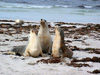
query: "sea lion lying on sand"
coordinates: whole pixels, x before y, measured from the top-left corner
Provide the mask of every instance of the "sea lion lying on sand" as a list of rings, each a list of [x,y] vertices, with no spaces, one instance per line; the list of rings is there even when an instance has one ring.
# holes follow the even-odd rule
[[[22,20],[17,19],[15,22],[15,24],[20,25],[24,24],[24,21]]]
[[[21,56],[23,56],[24,51],[25,53],[26,45],[20,45],[22,46],[17,46],[12,49],[9,53],[10,54]]]
[[[65,47],[64,38],[64,33],[61,29],[60,27],[59,29],[58,25],[56,28],[55,26],[55,36],[52,48],[52,56],[55,57],[61,57],[59,56],[63,57],[67,57],[71,58],[73,54],[72,50],[70,50],[66,45]]]

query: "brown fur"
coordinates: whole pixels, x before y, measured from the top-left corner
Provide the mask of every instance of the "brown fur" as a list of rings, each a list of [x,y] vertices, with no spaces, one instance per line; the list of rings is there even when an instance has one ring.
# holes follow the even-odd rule
[[[52,52],[52,56],[54,57],[58,57],[62,56],[63,57],[67,57],[71,58],[73,54],[72,50],[70,50],[66,45],[65,47],[64,36],[64,32],[58,27],[56,27],[55,32],[55,38],[53,43]]]

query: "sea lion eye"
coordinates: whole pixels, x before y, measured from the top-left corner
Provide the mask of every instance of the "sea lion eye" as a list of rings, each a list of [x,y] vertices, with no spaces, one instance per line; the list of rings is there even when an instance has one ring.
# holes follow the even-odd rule
[[[43,21],[48,22],[46,20]]]
[[[43,20],[42,18],[41,21]]]
[[[31,31],[34,32],[34,30]]]

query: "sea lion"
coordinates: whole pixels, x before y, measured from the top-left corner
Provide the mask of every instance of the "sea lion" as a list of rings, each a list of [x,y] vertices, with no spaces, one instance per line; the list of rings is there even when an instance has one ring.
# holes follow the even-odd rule
[[[40,45],[40,43],[36,34],[34,30],[31,30],[30,33],[29,42],[26,48],[24,55],[25,57],[28,56],[36,57],[40,55],[40,53],[42,57],[43,56],[42,49]]]
[[[13,48],[9,53],[10,54],[21,56],[23,56],[24,53],[26,48],[26,45],[23,45],[14,47]]]
[[[20,25],[24,24],[24,21],[22,20],[17,19],[15,22],[16,25]]]
[[[37,36],[34,30],[31,30],[30,33],[29,41],[28,45],[25,45],[17,46],[12,49],[10,49],[12,50],[4,54],[9,54],[21,56],[26,56],[24,57],[28,56],[32,56],[35,57],[39,56],[40,53],[43,57],[43,55],[42,50]]]
[[[26,45],[19,45],[21,46],[17,46],[13,47],[10,51],[3,53],[6,55],[14,55],[23,56],[24,53],[26,48]]]
[[[40,24],[40,28],[38,33],[38,37],[40,42],[40,44],[42,48],[43,53],[50,53],[52,49],[52,41],[51,36],[49,32],[48,24],[46,20],[41,19]]]
[[[64,33],[62,29],[57,26],[55,28],[55,36],[52,48],[52,56],[55,57],[67,57],[71,58],[73,54],[72,50],[71,50],[67,47],[65,46],[64,39]]]

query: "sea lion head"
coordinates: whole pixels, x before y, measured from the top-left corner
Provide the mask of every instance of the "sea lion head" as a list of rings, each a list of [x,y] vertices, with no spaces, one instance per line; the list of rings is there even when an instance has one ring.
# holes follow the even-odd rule
[[[48,27],[48,24],[46,20],[42,19],[40,20],[40,24],[43,28]]]
[[[62,29],[58,26],[56,26],[55,29],[55,33],[61,36],[62,39],[64,39],[64,33]]]
[[[61,28],[57,26],[55,28],[55,33],[60,35],[61,31]]]
[[[62,29],[58,26],[56,26],[55,29],[60,32],[61,30]]]
[[[30,32],[31,33],[35,33],[35,30],[31,29]]]
[[[31,28],[29,37],[36,35],[35,30],[32,29]]]

